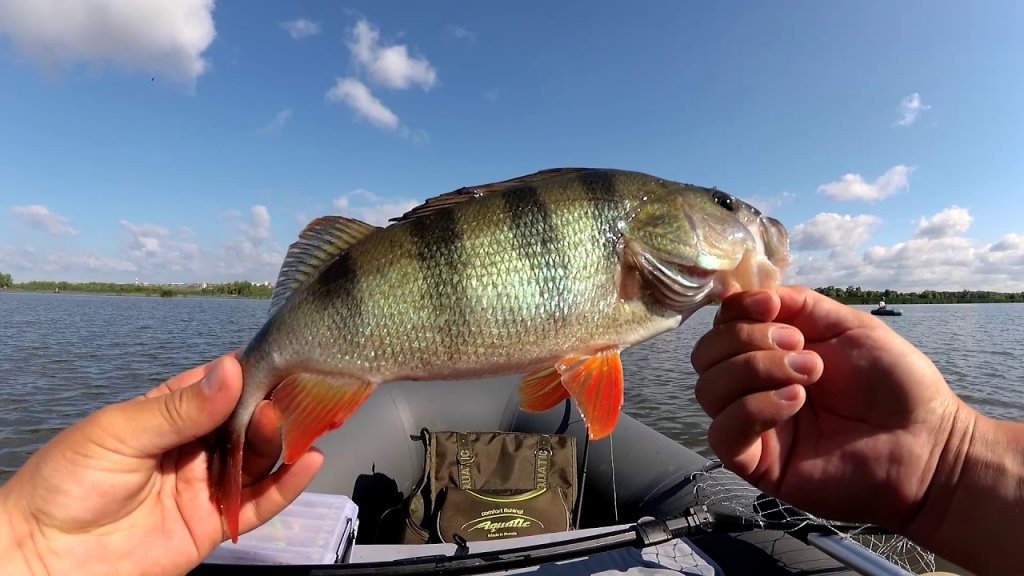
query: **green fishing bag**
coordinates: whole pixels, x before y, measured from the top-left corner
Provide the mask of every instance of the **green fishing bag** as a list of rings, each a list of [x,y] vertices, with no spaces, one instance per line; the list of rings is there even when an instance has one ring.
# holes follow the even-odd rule
[[[408,544],[466,541],[486,541],[571,530],[577,488],[576,444],[573,436],[502,432],[462,432],[450,431],[430,432],[424,428],[420,437],[425,449],[424,472],[420,483],[406,501],[406,515],[401,542]]]

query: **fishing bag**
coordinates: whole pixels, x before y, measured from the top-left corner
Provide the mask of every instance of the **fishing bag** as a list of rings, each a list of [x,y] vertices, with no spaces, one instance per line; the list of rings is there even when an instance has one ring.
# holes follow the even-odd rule
[[[573,436],[501,432],[432,432],[423,428],[420,436],[425,452],[423,477],[413,493],[406,500],[402,542],[408,544],[458,542],[460,538],[466,541],[485,541],[571,530],[577,488],[576,445]]]

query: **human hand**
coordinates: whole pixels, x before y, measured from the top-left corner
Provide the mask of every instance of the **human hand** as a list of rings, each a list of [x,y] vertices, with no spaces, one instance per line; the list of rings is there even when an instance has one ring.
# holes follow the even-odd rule
[[[924,503],[928,487],[948,441],[960,431],[969,429],[976,413],[957,398],[933,363],[921,352],[878,319],[805,288],[784,287],[775,292],[743,292],[724,298],[713,327],[696,345],[690,359],[699,376],[695,393],[703,409],[713,418],[708,434],[709,444],[727,467],[765,492],[801,508],[833,519],[873,523],[899,530],[907,526]]]
[[[176,376],[141,397],[101,409],[65,431],[43,446],[0,490],[0,542],[5,547],[17,542],[16,554],[0,554],[2,573],[95,574],[183,574],[198,564],[228,535],[217,506],[210,499],[207,454],[203,437],[227,419],[241,395],[242,371],[234,356],[226,356]],[[259,406],[248,432],[247,453],[243,481],[241,524],[243,533],[263,524],[294,500],[310,482],[324,460],[319,452],[313,450],[269,475],[280,453],[279,423],[268,401]]]

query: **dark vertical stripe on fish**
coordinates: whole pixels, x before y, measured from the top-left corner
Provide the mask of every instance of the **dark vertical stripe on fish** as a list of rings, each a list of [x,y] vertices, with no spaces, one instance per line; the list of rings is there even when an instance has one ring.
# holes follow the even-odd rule
[[[337,312],[324,316],[339,324],[337,334],[347,334],[359,329],[363,326],[362,315],[363,306],[359,267],[357,262],[350,251],[345,251],[323,269],[315,279],[317,290],[323,297],[315,299],[332,308]]]
[[[409,220],[409,231],[421,269],[425,286],[425,292],[434,306],[435,325],[445,333],[440,334],[442,347],[437,352],[442,355],[452,351],[445,344],[450,338],[460,336],[458,332],[467,317],[468,301],[465,282],[462,232],[459,226],[456,210],[444,209],[426,217]]]
[[[570,288],[567,284],[566,273],[570,266],[571,254],[565,254],[559,243],[559,232],[552,216],[550,207],[535,186],[528,185],[507,189],[502,195],[512,228],[513,246],[517,259],[528,263],[532,277],[528,284],[535,287],[540,300],[545,308],[544,315],[559,324],[565,320],[566,314],[560,305]]]
[[[620,196],[614,174],[606,170],[590,170],[580,173],[577,177],[578,182],[586,194],[591,206],[592,221],[601,225],[605,224],[612,225],[610,211],[620,206],[622,200]],[[607,247],[613,249],[617,239],[613,234],[609,233],[602,239],[607,242]]]

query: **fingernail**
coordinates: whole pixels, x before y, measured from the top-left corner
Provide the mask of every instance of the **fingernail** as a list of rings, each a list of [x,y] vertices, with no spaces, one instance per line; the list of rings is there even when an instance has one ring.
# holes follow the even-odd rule
[[[210,370],[202,380],[201,383],[201,388],[206,394],[211,396],[216,394],[220,390],[222,381],[223,360],[217,360],[212,366]]]
[[[802,345],[802,335],[797,329],[786,326],[779,326],[772,329],[769,335],[770,339],[778,348],[786,350],[799,350]]]
[[[787,365],[794,371],[802,375],[807,376],[811,375],[817,368],[817,360],[812,352],[798,352],[787,355],[786,359]]]
[[[777,399],[783,402],[793,402],[798,400],[800,393],[800,384],[794,384],[774,391],[773,396]]]

